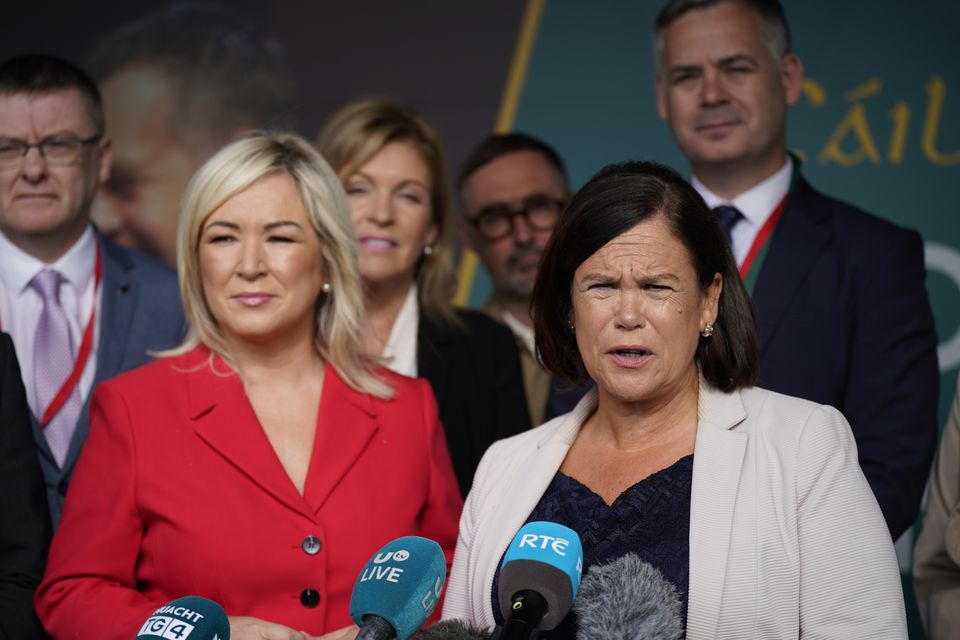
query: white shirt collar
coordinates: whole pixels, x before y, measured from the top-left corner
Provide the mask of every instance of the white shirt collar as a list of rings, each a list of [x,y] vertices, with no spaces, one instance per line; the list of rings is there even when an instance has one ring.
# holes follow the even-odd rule
[[[10,241],[4,234],[0,233],[0,278],[10,295],[17,295],[26,289],[34,277],[44,268],[56,269],[78,294],[86,289],[93,275],[96,250],[96,237],[91,226],[88,226],[78,240],[68,251],[52,264],[47,264],[25,252]]]
[[[530,354],[535,355],[535,338],[534,331],[515,317],[516,316],[505,310],[501,313],[504,321],[516,337],[520,338],[524,346]]]
[[[788,154],[785,163],[781,169],[755,186],[740,194],[731,200],[727,200],[715,194],[694,175],[691,183],[704,199],[709,208],[713,209],[717,206],[725,204],[733,204],[755,228],[761,227],[773,212],[775,208],[787,193],[789,189],[792,176],[793,162]]]
[[[394,323],[382,354],[386,367],[398,373],[412,377],[416,377],[418,372],[417,363],[417,340],[419,321],[418,289],[415,282],[411,287]]]

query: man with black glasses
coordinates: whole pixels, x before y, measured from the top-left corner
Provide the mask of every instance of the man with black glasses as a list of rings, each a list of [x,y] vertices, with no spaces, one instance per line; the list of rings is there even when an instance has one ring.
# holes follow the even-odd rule
[[[529,307],[540,258],[569,195],[568,181],[563,161],[554,149],[539,139],[523,133],[490,134],[474,149],[465,161],[458,176],[457,185],[463,211],[460,228],[465,244],[476,252],[491,278],[493,294],[483,308],[492,316],[507,325],[517,338],[531,423],[536,425],[572,409],[584,392],[552,377],[536,360],[532,322]]]
[[[173,346],[182,333],[183,317],[175,273],[155,261],[117,246],[98,233],[90,222],[90,207],[98,186],[109,177],[111,157],[99,92],[90,77],[72,64],[48,56],[23,56],[0,63],[0,329],[11,335],[20,364],[53,523],[58,522],[69,479],[87,432],[90,396],[96,382],[148,361],[148,351]]]

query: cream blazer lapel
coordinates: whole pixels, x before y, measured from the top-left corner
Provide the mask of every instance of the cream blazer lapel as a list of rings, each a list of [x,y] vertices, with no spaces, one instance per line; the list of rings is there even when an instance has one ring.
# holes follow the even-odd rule
[[[448,588],[447,603],[455,602],[460,597],[450,597],[450,592],[466,591],[469,612],[450,607],[444,608],[444,617],[457,617],[475,620],[488,627],[493,627],[494,621],[491,609],[491,596],[493,580],[502,555],[539,501],[565,458],[583,423],[596,410],[596,391],[592,390],[582,399],[573,412],[557,418],[536,429],[496,443],[489,449],[478,469],[474,485],[462,518],[460,537]],[[466,541],[469,550],[462,548]]]
[[[734,509],[740,485],[741,474],[748,438],[747,434],[732,429],[746,419],[746,413],[739,392],[725,394],[711,387],[701,377],[699,399],[699,422],[695,445],[691,498],[689,545],[689,565],[690,571],[688,600],[687,639],[714,638],[718,627],[733,525]]]

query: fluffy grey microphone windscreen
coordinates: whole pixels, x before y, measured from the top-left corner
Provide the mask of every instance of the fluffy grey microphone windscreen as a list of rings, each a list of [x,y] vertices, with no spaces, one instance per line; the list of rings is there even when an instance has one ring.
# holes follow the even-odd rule
[[[414,636],[414,640],[486,640],[490,637],[490,633],[485,631],[474,625],[465,621],[454,619],[442,620],[428,627],[417,632]]]
[[[578,619],[577,640],[675,640],[681,637],[683,630],[681,617],[682,607],[674,587],[657,569],[634,554],[629,553],[608,564],[592,567],[583,578],[574,606]]]

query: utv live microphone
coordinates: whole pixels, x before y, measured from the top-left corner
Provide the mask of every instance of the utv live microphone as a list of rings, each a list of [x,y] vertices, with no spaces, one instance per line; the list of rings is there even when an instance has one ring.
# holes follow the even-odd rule
[[[159,637],[168,640],[229,640],[230,634],[229,621],[222,607],[214,601],[199,596],[187,596],[172,601],[156,610],[144,623],[138,632],[135,640],[154,640]]]
[[[578,617],[577,640],[674,640],[683,636],[681,616],[682,606],[672,583],[666,580],[658,570],[631,552],[608,564],[592,567],[583,578],[574,610]]]
[[[356,640],[405,640],[417,631],[435,609],[446,579],[446,561],[441,547],[435,541],[415,536],[397,538],[380,549],[364,567],[353,589],[349,613],[354,622],[362,628]]]
[[[500,640],[531,639],[540,630],[550,630],[556,627],[568,613],[577,594],[582,568],[582,546],[578,534],[570,528],[552,522],[530,522],[523,526],[514,538],[507,550],[500,571],[498,593],[501,610],[505,623],[499,636]]]

